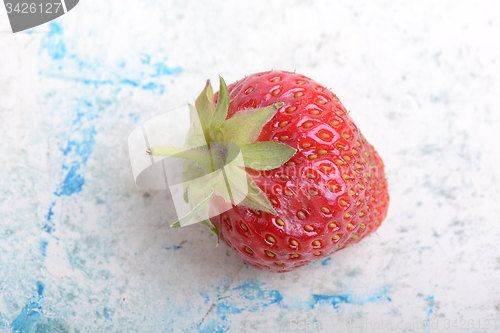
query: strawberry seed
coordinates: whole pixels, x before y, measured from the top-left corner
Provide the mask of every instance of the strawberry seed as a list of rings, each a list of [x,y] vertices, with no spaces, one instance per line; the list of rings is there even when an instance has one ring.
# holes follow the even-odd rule
[[[279,140],[283,142],[284,141],[288,140],[290,138],[287,136],[280,136]]]
[[[302,220],[306,219],[306,216],[304,212],[300,210],[299,210],[296,215],[297,215],[298,218]]]
[[[276,240],[273,236],[269,235],[266,237],[269,242],[274,243],[276,242]]]

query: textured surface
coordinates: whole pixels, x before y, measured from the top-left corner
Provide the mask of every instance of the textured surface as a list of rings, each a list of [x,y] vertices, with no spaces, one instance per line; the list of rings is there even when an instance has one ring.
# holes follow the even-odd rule
[[[0,332],[168,332],[172,331],[287,332],[296,330],[349,331],[341,326],[351,320],[350,332],[372,332],[389,323],[399,332],[452,332],[466,326],[470,332],[500,332],[500,304],[499,205],[499,108],[500,75],[498,2],[423,1],[419,2],[370,1],[349,2],[305,1],[198,2],[190,1],[108,1],[82,0],[71,12],[27,34],[0,34],[0,275]],[[229,82],[269,68],[296,70],[329,87],[342,101],[353,119],[384,159],[392,201],[388,217],[376,234],[324,260],[286,274],[273,274],[247,267],[224,244],[215,249],[213,236],[202,225],[170,230],[171,210],[166,192],[142,191],[133,183],[126,144],[128,134],[138,123],[194,100],[208,77],[215,83],[219,73]],[[0,30],[8,30],[5,12],[0,9]]]

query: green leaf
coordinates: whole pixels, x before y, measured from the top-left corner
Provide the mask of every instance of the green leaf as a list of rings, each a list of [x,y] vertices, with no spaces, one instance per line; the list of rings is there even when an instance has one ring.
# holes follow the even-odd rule
[[[183,199],[185,203],[189,203],[189,186],[186,186],[183,182]]]
[[[188,184],[188,182],[199,180],[200,178],[205,176],[211,173],[212,171],[213,170],[202,167],[199,163],[188,160],[185,160],[184,163],[182,174],[182,179],[183,183]]]
[[[274,215],[278,215],[274,209],[271,203],[265,194],[255,183],[247,174],[247,179],[248,193],[244,200],[239,204],[249,208],[264,211],[270,213]]]
[[[204,133],[196,108],[192,105],[189,104],[190,116],[190,128],[187,134],[184,146],[186,148],[194,148],[207,145],[207,140]]]
[[[145,151],[149,154],[155,156],[163,156],[176,157],[185,159],[190,160],[197,163],[207,172],[212,172],[211,162],[210,159],[211,155],[207,147],[199,147],[190,149],[186,148],[182,148],[166,146],[157,146]]]
[[[246,180],[246,172],[242,168],[236,167],[232,165],[227,165],[222,171],[220,175],[220,179],[214,182],[213,187],[216,193],[232,204],[236,205],[240,202],[247,196],[248,190]]]
[[[220,83],[219,93],[218,100],[215,110],[210,122],[210,137],[214,138],[218,135],[219,129],[221,125],[227,117],[229,104],[229,92],[227,87],[222,77],[219,77]]]
[[[210,146],[210,150],[212,161],[212,166],[214,170],[218,170],[225,166],[227,162],[228,153],[228,149],[226,144],[225,143],[217,142],[211,142]],[[238,149],[238,154],[239,152],[239,147]]]
[[[207,95],[210,101],[213,103],[213,89],[211,85],[210,83],[207,91]],[[208,81],[210,82],[209,79]]]
[[[278,168],[286,162],[296,153],[296,149],[284,144],[273,142],[269,142],[258,142],[242,145],[240,147],[244,162],[244,166],[257,170],[270,170]]]
[[[152,148],[148,150],[147,149],[147,153],[154,156],[169,156],[174,157],[174,156],[178,157],[191,159],[198,155],[195,151],[190,149],[177,147],[165,146],[157,146]],[[190,154],[195,154],[193,155]]]
[[[189,224],[188,222],[200,211],[204,208],[205,208],[209,200],[213,194],[213,190],[206,198],[199,203],[196,207],[183,217],[171,225],[171,227],[175,228],[177,227],[181,227]]]
[[[248,175],[245,170],[234,164],[225,166],[223,170],[226,176],[225,178],[228,182],[216,182],[214,188],[215,191],[227,201],[235,205],[243,205],[251,209],[260,210],[276,215],[277,214],[269,200],[265,194]]]
[[[200,221],[216,234],[219,243],[219,231],[209,219],[209,215],[232,208],[232,204],[245,206],[251,209],[277,214],[266,195],[255,183],[243,167],[247,167],[259,170],[270,170],[281,166],[295,154],[296,150],[284,144],[271,142],[256,142],[263,128],[272,118],[284,103],[277,103],[264,108],[245,110],[237,113],[226,121],[230,100],[229,92],[224,80],[220,77],[220,83],[218,103],[214,107],[212,87],[209,80],[197,99],[194,106],[190,105],[191,127],[186,138],[184,148],[166,147],[153,147],[147,152],[155,156],[165,156],[185,158],[182,176],[183,198],[194,208],[186,215],[172,225],[172,227],[180,227]],[[215,207],[209,207],[210,199],[214,193],[223,198]]]
[[[184,162],[182,174],[183,198],[186,203],[190,202],[189,198],[190,198],[189,192],[191,187],[193,187],[192,191],[196,191],[196,181],[193,183],[192,181],[203,177],[208,174],[207,170],[203,169],[199,164],[190,160],[185,160]]]
[[[256,141],[265,124],[275,115],[277,111],[284,103],[276,103],[272,105],[264,108],[257,109],[253,109],[248,112],[239,112],[234,116],[222,123],[220,127],[221,141],[230,142],[240,145],[252,143]]]
[[[210,140],[209,132],[209,128],[212,117],[214,113],[213,98],[213,91],[209,80],[207,80],[205,88],[203,90],[196,100],[195,105],[198,117],[201,124],[204,135],[205,135],[206,141]]]
[[[210,196],[215,193],[214,189],[216,184],[225,184],[221,169],[214,172],[207,175],[202,178],[193,179],[183,184],[188,184],[189,192],[188,190],[189,203],[193,206],[197,206],[204,201]],[[209,220],[210,214],[214,214],[214,211],[210,211],[210,205],[205,205],[196,211],[194,217],[199,221]],[[221,208],[217,206],[213,209]]]
[[[210,228],[208,229],[213,232],[216,235],[217,239],[217,247],[220,241],[220,237],[219,232],[216,226],[209,220],[204,220],[200,222],[200,223]]]

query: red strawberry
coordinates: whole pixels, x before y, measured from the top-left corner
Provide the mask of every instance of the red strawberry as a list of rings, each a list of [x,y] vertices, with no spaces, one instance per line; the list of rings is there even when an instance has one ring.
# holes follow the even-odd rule
[[[276,272],[286,272],[327,256],[360,240],[377,230],[387,213],[389,198],[382,159],[361,134],[336,96],[320,84],[302,75],[283,71],[270,71],[251,75],[229,86],[229,105],[226,119],[256,111],[280,107],[271,119],[262,120],[253,146],[262,145],[266,142],[274,142],[271,156],[276,155],[276,163],[271,166],[267,155],[261,165],[249,163],[256,156],[244,149],[250,145],[240,145],[245,161],[246,171],[250,178],[249,182],[261,195],[260,200],[247,200],[205,222],[230,246],[243,261],[255,267]],[[204,131],[210,150],[210,142],[229,141],[230,135],[216,134],[219,125],[213,126],[210,118],[227,104],[227,93],[225,85],[221,79],[221,91],[225,93],[214,113],[204,115],[200,110],[207,107],[213,109],[212,104],[218,101],[218,94],[211,101],[211,88],[206,88],[197,101],[197,108]],[[196,199],[193,204],[197,209],[210,200],[212,208],[222,205],[229,200],[203,190],[206,200]],[[158,148],[153,155],[173,155],[173,152],[162,154]],[[194,190],[187,189],[188,197],[195,197]],[[188,219],[181,220],[175,226],[185,225]],[[296,151],[287,150],[285,145],[293,147]],[[194,157],[188,164],[197,164]],[[247,130],[240,124],[240,131]]]
[[[360,132],[337,97],[325,87],[302,75],[283,71],[271,71],[251,75],[229,86],[230,98],[228,117],[248,108],[259,108],[279,102],[284,103],[274,118],[265,125],[257,141],[281,142],[297,149],[297,153],[284,165],[271,171],[257,172],[247,169],[255,182],[265,193],[274,206],[278,216],[237,206],[212,220],[219,230],[221,239],[234,249],[239,257],[252,266],[276,272],[286,272],[322,258],[359,241],[366,236],[376,231],[386,216],[389,200],[387,182],[384,176],[384,166],[381,158]]]

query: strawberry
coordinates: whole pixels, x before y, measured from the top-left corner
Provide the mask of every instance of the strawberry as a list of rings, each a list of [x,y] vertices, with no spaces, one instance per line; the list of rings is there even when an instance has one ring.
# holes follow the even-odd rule
[[[275,272],[287,272],[329,255],[359,241],[377,230],[387,213],[389,197],[383,162],[378,154],[362,135],[337,97],[326,88],[305,76],[289,72],[275,70],[251,75],[226,87],[222,79],[219,93],[212,97],[211,90],[208,85],[198,99],[196,107],[208,147],[204,151],[212,151],[212,160],[223,160],[222,164],[227,163],[227,143],[225,153],[216,153],[209,143],[229,142],[240,148],[243,159],[235,168],[245,172],[236,176],[247,178],[248,194],[236,204],[228,206],[229,196],[219,191],[215,180],[202,185],[190,184],[185,190],[186,197],[194,206],[193,214],[182,219],[173,226],[190,224],[186,221],[204,209],[209,219],[202,220],[245,262],[254,267]],[[169,150],[164,147],[156,147],[149,153],[186,158],[186,175],[194,165],[209,165],[198,157],[189,156],[189,150]],[[243,118],[247,120],[234,127],[227,125],[211,126],[219,110],[226,123]],[[243,140],[232,140],[240,131],[254,133]],[[231,171],[225,180],[231,182],[238,171]],[[207,172],[215,170],[212,164],[212,169],[206,167]],[[186,146],[194,149],[196,143]]]

